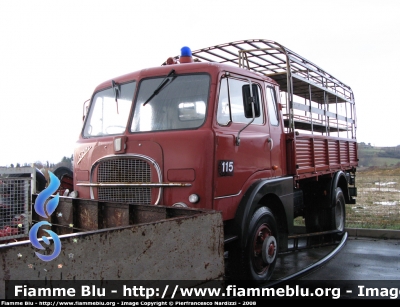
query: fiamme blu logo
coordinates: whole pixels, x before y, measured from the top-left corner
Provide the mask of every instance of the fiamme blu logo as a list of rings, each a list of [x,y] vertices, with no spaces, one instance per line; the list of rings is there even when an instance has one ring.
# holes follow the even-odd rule
[[[42,217],[48,219],[58,206],[59,202],[59,192],[50,199],[49,198],[56,192],[60,185],[60,181],[53,173],[49,171],[50,181],[48,187],[39,193],[36,199],[34,207],[35,212]],[[49,234],[53,241],[54,247],[53,253],[49,255],[45,255],[38,252],[36,252],[37,257],[44,261],[50,261],[56,258],[60,254],[61,250],[61,242],[57,234],[51,230],[42,229]],[[37,223],[30,229],[29,234],[29,239],[32,245],[38,249],[42,250],[46,250],[46,247],[42,246],[37,237],[40,227],[45,226],[52,226],[52,224],[46,221],[42,221]],[[48,247],[51,243],[47,236],[41,236],[43,241]]]

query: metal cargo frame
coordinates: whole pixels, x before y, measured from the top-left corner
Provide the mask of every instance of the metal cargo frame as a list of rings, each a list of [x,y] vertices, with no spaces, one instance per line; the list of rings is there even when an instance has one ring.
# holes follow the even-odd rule
[[[269,77],[275,80],[280,86],[281,91],[285,93],[286,101],[285,105],[286,113],[283,120],[287,133],[294,133],[296,129],[306,133],[333,136],[349,139],[356,139],[356,112],[353,92],[351,88],[315,64],[278,43],[270,40],[260,39],[248,39],[214,46],[192,51],[192,56],[198,59],[194,60],[232,64]],[[174,58],[179,59],[179,55]]]

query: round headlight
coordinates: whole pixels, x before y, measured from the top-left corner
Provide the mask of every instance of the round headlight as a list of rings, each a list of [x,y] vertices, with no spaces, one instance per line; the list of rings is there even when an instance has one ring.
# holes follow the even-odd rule
[[[199,202],[200,197],[196,194],[191,194],[189,197],[189,202],[194,204],[198,202]]]
[[[73,198],[77,198],[78,196],[78,191],[72,191],[71,194],[70,192],[68,196]]]

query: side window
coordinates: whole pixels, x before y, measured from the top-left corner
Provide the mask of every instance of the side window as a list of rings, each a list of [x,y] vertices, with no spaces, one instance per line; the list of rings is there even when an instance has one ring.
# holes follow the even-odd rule
[[[231,120],[230,111],[228,89],[228,80],[229,79],[225,78],[221,80],[219,97],[217,115],[217,122],[221,125],[228,125]]]
[[[278,116],[278,112],[276,96],[275,90],[273,87],[269,86],[266,87],[267,102],[268,112],[271,126],[272,125],[277,126],[279,125]]]
[[[220,93],[219,98],[217,114],[217,122],[221,125],[227,125],[229,122],[242,123],[246,124],[251,121],[252,117],[246,117],[245,111],[245,107],[249,102],[244,100],[244,91],[249,91],[249,83],[245,81],[231,78],[221,79]],[[263,124],[262,105],[260,102],[261,95],[259,86],[254,83],[252,89],[255,96],[255,110],[256,116],[253,124]]]

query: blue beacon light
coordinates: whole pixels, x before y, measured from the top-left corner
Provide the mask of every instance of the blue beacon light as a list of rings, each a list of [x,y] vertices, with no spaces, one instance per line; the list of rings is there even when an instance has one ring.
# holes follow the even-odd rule
[[[189,47],[185,46],[181,48],[181,56],[192,56],[191,51],[191,49]]]
[[[193,62],[191,50],[189,47],[185,46],[181,48],[180,63],[189,63]]]

